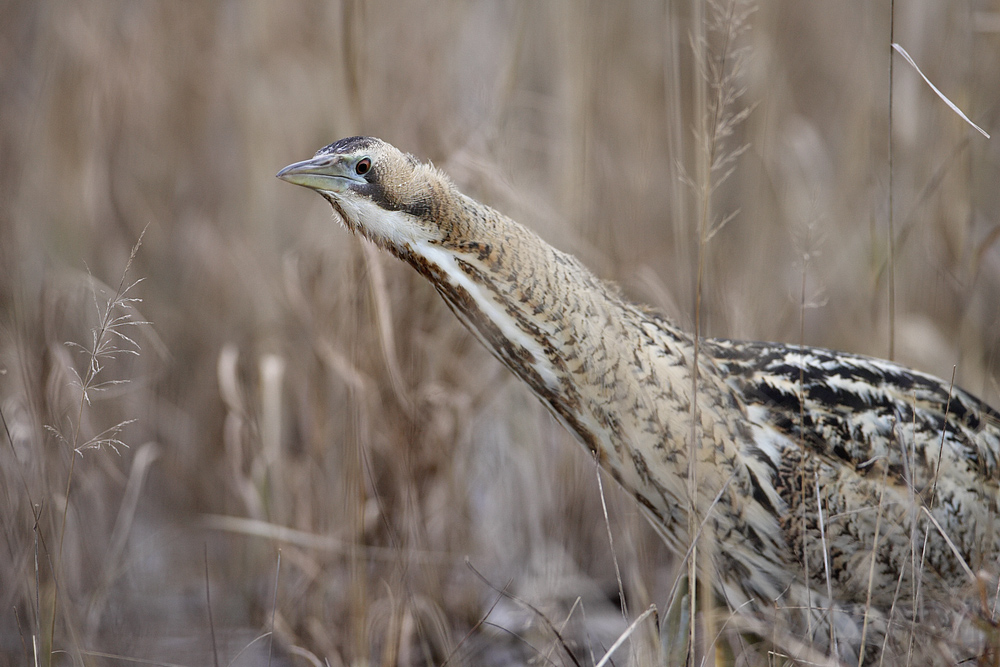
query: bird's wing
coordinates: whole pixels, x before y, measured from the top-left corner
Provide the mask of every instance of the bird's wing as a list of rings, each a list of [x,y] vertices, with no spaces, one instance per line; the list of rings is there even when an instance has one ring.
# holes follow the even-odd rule
[[[752,419],[763,421],[814,453],[840,461],[862,472],[880,461],[902,477],[904,465],[912,468],[908,473],[918,489],[931,482],[942,457],[949,459],[948,465],[959,465],[972,477],[996,481],[1000,475],[1000,415],[976,397],[938,378],[883,360],[817,348],[764,343],[711,340],[705,346],[728,385],[742,398]],[[903,445],[910,453],[904,462]]]
[[[875,507],[885,500],[894,525],[915,525],[919,506],[932,513],[940,528],[972,568],[994,557],[1000,543],[996,528],[1000,509],[1000,413],[950,382],[887,361],[815,348],[759,343],[713,341],[708,347],[727,384],[743,399],[748,417],[758,434],[779,433],[769,444],[786,447],[775,455],[779,463],[774,479],[777,487],[787,486],[787,476],[797,468],[814,468],[817,483],[838,498],[852,498],[844,507]],[[948,547],[941,543],[935,567],[961,575]],[[778,490],[788,500],[789,489]]]

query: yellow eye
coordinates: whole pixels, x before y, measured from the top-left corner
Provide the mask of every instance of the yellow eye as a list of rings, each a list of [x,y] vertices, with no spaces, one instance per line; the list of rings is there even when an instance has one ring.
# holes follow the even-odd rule
[[[363,175],[367,173],[371,168],[371,162],[370,158],[365,157],[359,161],[356,165],[355,170],[358,175]]]

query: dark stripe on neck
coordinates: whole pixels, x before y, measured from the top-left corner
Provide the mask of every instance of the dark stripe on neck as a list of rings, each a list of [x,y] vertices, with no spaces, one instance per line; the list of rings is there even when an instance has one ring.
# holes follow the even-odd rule
[[[378,181],[379,175],[376,171],[372,178],[372,182],[352,186],[353,190],[359,194],[366,197],[379,207],[388,211],[405,213],[414,217],[431,220],[434,208],[431,202],[431,198],[426,196],[418,197],[411,201],[403,202],[392,199],[388,196],[385,187]]]

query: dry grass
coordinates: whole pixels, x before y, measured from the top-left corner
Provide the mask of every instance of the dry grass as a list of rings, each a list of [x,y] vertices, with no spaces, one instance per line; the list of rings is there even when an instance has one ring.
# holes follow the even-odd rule
[[[686,325],[692,323],[699,252],[698,204],[681,180],[697,165],[698,75],[689,37],[697,14],[688,3],[199,3],[108,1],[77,4],[8,0],[0,33],[0,404],[7,432],[0,453],[0,664],[125,664],[100,654],[178,664],[478,664],[594,662],[653,603],[663,617],[678,567],[623,493],[605,483],[613,554],[592,463],[525,390],[482,350],[413,272],[364,249],[335,224],[324,201],[273,179],[277,169],[344,135],[372,133],[441,166],[470,194],[495,205]],[[740,103],[755,110],[733,129],[732,146],[748,145],[712,201],[718,216],[741,212],[704,245],[700,309],[703,334],[809,343],[882,356],[890,350],[887,274],[888,3],[803,3],[765,2],[749,19]],[[1000,150],[957,119],[907,66],[899,66],[894,97],[895,358],[948,378],[997,405],[1000,340]],[[988,131],[1000,113],[1000,16],[992,8],[926,0],[898,6],[895,35],[933,82]],[[130,379],[84,402],[74,380],[89,362],[65,342],[89,346],[96,326],[94,306],[112,298],[132,248],[149,225],[127,280],[139,278],[131,337],[141,353],[107,360],[106,379]],[[615,664],[652,664],[658,649],[648,619],[615,656]],[[73,452],[115,424],[124,448]]]

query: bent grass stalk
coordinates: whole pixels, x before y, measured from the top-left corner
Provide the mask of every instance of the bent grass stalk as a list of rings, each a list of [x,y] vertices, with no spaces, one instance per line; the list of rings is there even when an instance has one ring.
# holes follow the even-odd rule
[[[58,615],[59,583],[61,579],[63,550],[76,461],[84,450],[108,447],[120,454],[119,447],[128,447],[119,437],[123,428],[134,420],[121,421],[81,443],[81,432],[85,406],[91,405],[91,395],[116,385],[127,383],[127,379],[98,381],[98,377],[110,362],[125,354],[138,356],[140,348],[136,340],[126,333],[128,327],[149,323],[134,319],[133,305],[142,300],[128,295],[143,279],[128,282],[128,273],[141,245],[146,229],[145,227],[132,249],[115,293],[103,305],[99,302],[96,287],[93,293],[94,303],[98,317],[98,324],[92,331],[92,340],[90,348],[71,341],[65,345],[82,351],[87,357],[87,369],[82,375],[74,368],[70,369],[75,377],[74,385],[81,391],[71,438],[67,440],[58,430],[50,426],[46,428],[64,442],[69,442],[73,453],[66,481],[56,560],[53,575],[53,599],[49,633],[48,662],[52,664],[55,642],[55,628]]]

